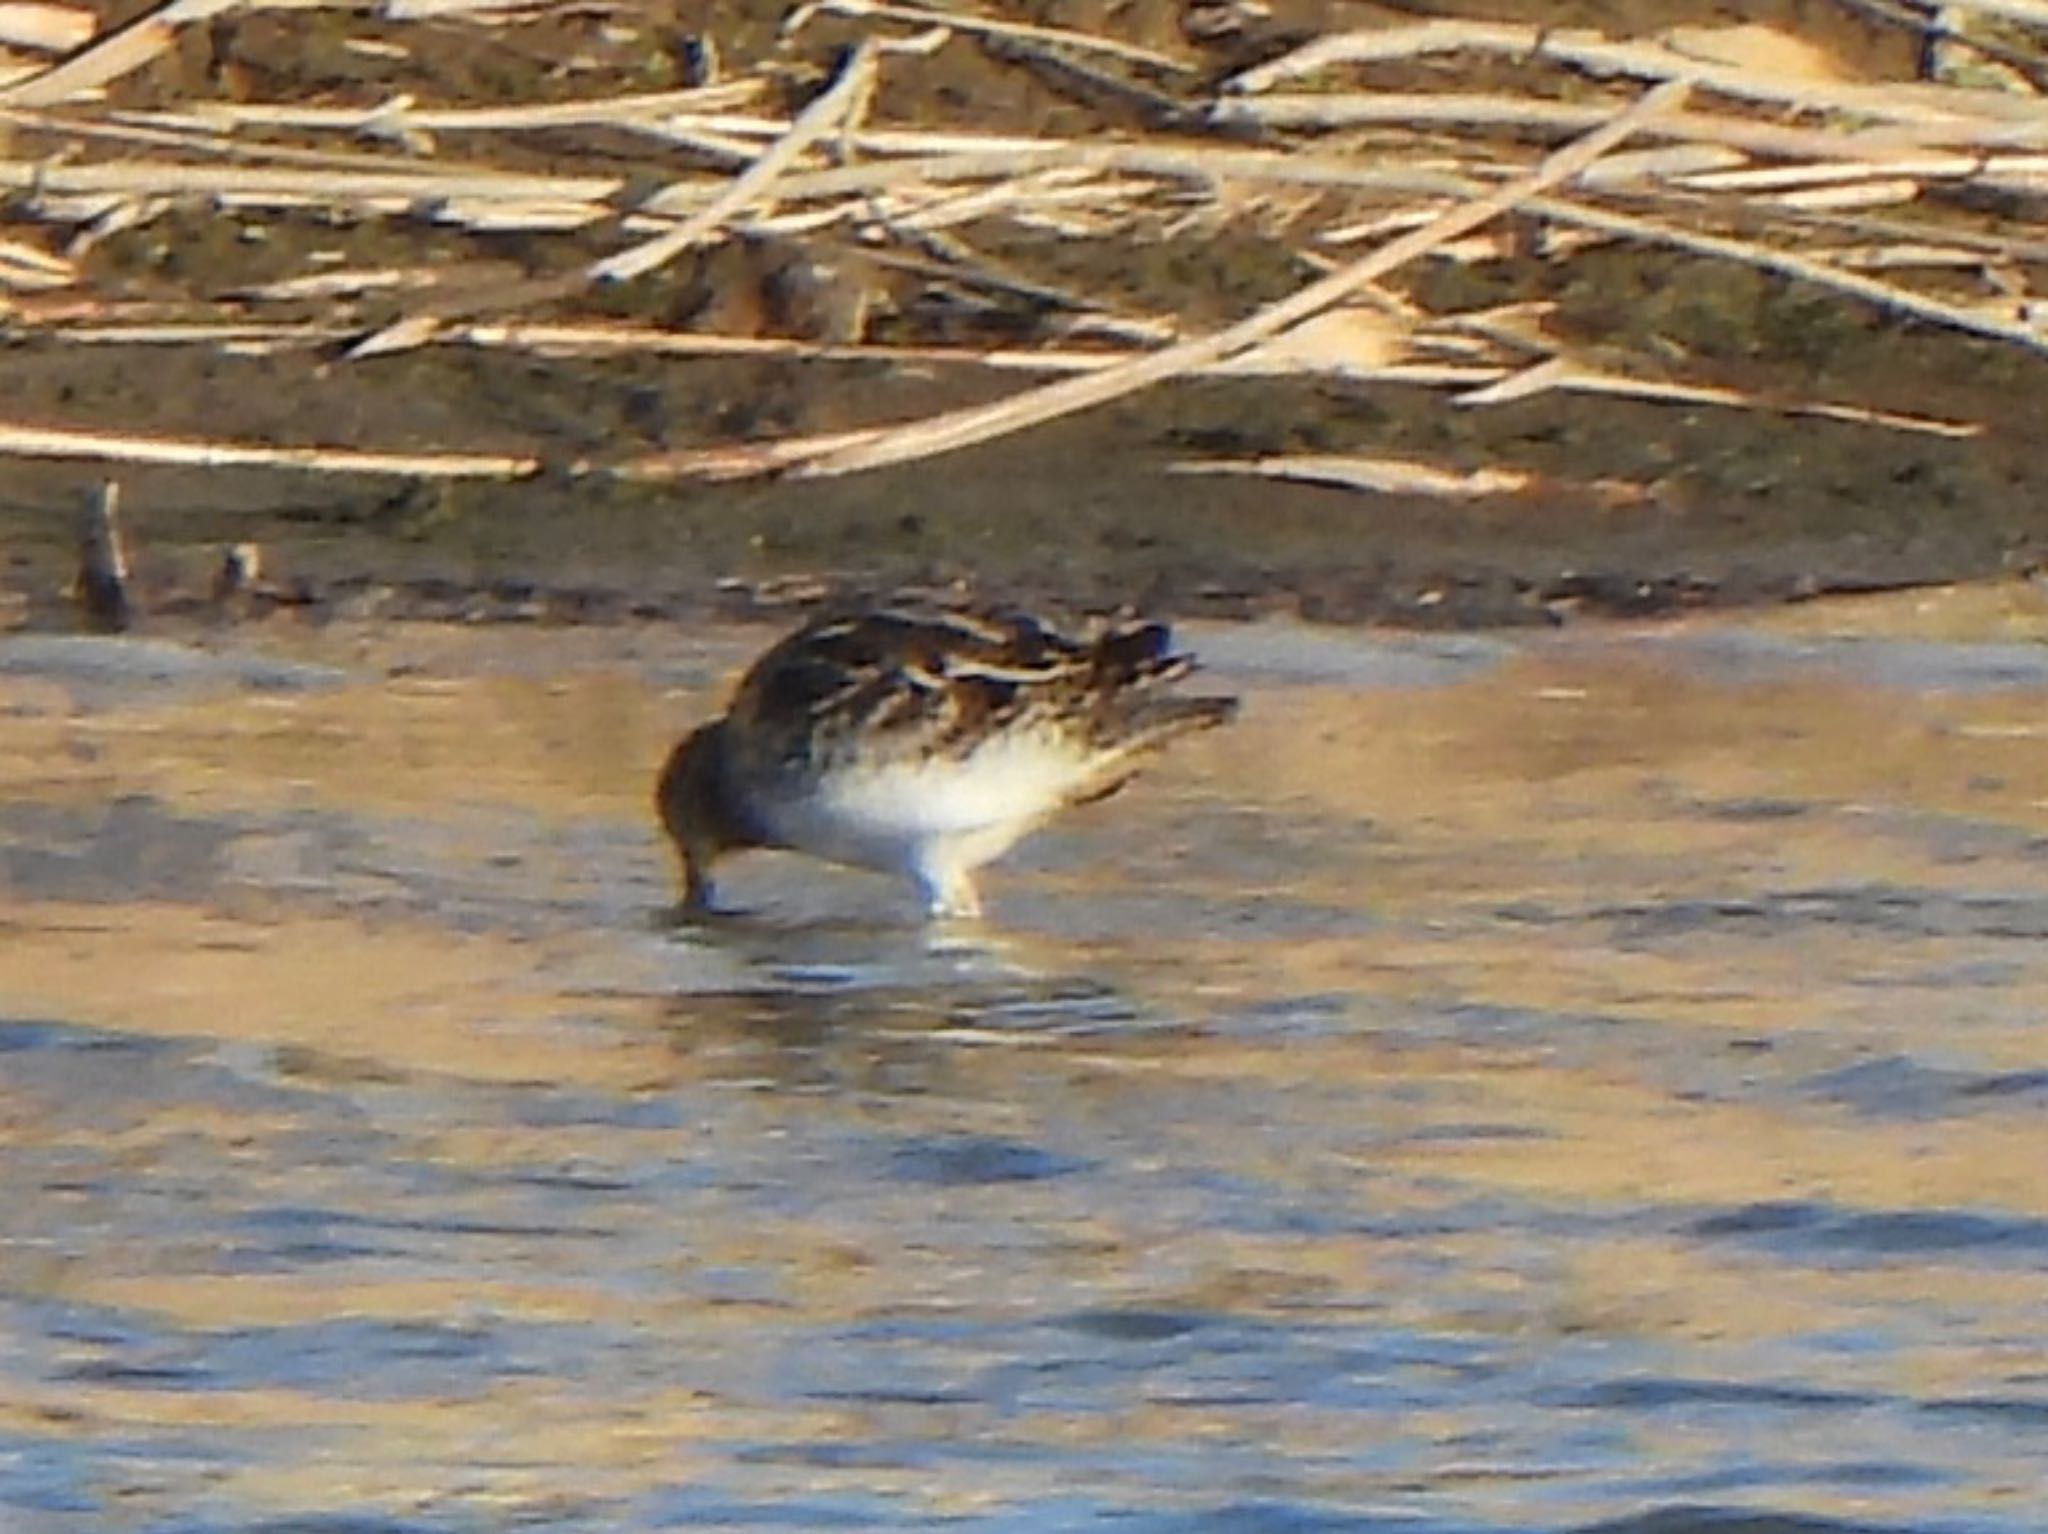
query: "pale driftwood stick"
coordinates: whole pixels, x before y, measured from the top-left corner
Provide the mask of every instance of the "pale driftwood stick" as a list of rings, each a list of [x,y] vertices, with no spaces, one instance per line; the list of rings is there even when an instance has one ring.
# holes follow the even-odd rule
[[[1339,302],[1384,273],[1488,221],[1548,187],[1569,178],[1637,129],[1638,124],[1681,101],[1688,87],[1682,82],[1670,82],[1649,92],[1596,131],[1552,154],[1536,170],[1474,201],[1447,211],[1428,227],[1398,239],[1221,332],[1178,344],[1092,375],[1066,379],[994,404],[950,412],[902,426],[746,448],[744,474],[784,469],[808,478],[854,472],[950,451],[1101,404],[1240,352]]]
[[[1661,43],[1617,42],[1592,31],[1471,22],[1429,22],[1416,25],[1326,36],[1225,82],[1225,90],[1241,95],[1262,90],[1279,81],[1339,64],[1413,56],[1416,52],[1473,51],[1535,61],[1556,61],[1602,76],[1619,75],[1651,80],[1687,78],[1700,87],[1739,99],[1856,115],[1883,122],[1922,123],[1977,119],[2048,125],[2048,104],[2011,93],[1916,82],[1847,83],[1724,64],[1680,52]]]
[[[873,217],[873,202],[868,199],[850,199],[837,204],[820,208],[782,212],[740,218],[732,221],[731,228],[744,235],[789,235],[810,233],[844,223],[852,223]],[[673,226],[666,220],[642,220],[628,216],[620,225],[630,231],[644,228],[651,230]]]
[[[1607,110],[1597,103],[1579,104],[1488,93],[1426,92],[1279,93],[1255,98],[1230,98],[1216,103],[1209,116],[1219,125],[1303,129],[1434,124],[1473,127],[1516,127],[1559,133],[1579,131],[1603,119]],[[1704,112],[1684,112],[1656,124],[1655,135],[1687,142],[1710,143],[1776,156],[1882,163],[1889,159],[1925,155],[1930,147],[2007,144],[2019,137],[2012,125],[1952,119],[1917,126],[1909,133],[1875,130],[1854,132],[1784,126],[1764,121]],[[2048,140],[2048,123],[2037,135]]]
[[[439,340],[497,349],[529,350],[556,355],[660,354],[674,356],[778,356],[820,361],[972,366],[1001,370],[1061,374],[1102,373],[1126,364],[1128,354],[1039,348],[979,350],[953,347],[908,347],[865,344],[819,344],[800,340],[663,331],[627,326],[520,323],[477,323],[444,331]],[[1354,380],[1468,388],[1501,378],[1503,368],[1413,363],[1333,370]],[[1191,371],[1205,375],[1253,376],[1298,375],[1312,370],[1289,358],[1272,359],[1259,347]],[[729,460],[741,449],[715,448],[691,455]],[[671,460],[664,454],[657,460],[636,460],[638,466]]]
[[[1981,250],[1960,244],[1915,243],[1900,245],[1871,245],[1839,248],[1831,252],[1831,260],[1840,269],[1857,271],[1910,270],[1946,270],[1981,271],[1996,260]]]
[[[537,458],[503,455],[382,453],[330,447],[277,447],[206,440],[140,436],[0,423],[0,454],[24,457],[78,459],[202,467],[253,467],[436,478],[519,479],[537,473],[542,465]]]
[[[291,302],[304,300],[359,297],[367,293],[438,288],[452,282],[475,280],[480,275],[489,280],[499,280],[517,269],[510,263],[462,263],[449,267],[424,266],[367,268],[328,268],[303,275],[231,290],[224,296],[241,301]]]
[[[1673,179],[1687,189],[1709,191],[1766,192],[1901,176],[1929,179],[1952,179],[1972,176],[1987,163],[1984,156],[1942,154],[1908,157],[1882,162],[1853,162],[1811,163],[1738,169],[1699,169],[1681,173]]]
[[[1072,148],[1074,140],[977,132],[851,126],[836,138],[860,153],[880,156],[1003,153]],[[702,131],[739,140],[773,140],[789,133],[792,120],[755,114],[715,113],[678,113],[664,120],[673,131]]]
[[[1849,272],[1821,261],[1750,242],[1679,228],[1662,222],[1553,198],[1536,198],[1527,203],[1530,211],[1559,223],[1593,229],[1645,243],[1670,246],[1722,258],[1804,280],[1866,301],[1880,308],[1971,333],[2012,341],[2036,352],[2048,352],[2048,334],[2018,320],[1951,303]]]
[[[1642,399],[1654,402],[1704,403],[1796,416],[1822,418],[1956,440],[1980,437],[1985,429],[1982,423],[1934,418],[1822,401],[1776,401],[1711,387],[1658,384],[1594,373],[1574,373],[1560,385],[1569,392]]]
[[[39,290],[70,285],[79,278],[75,263],[61,256],[53,255],[32,244],[12,239],[0,239],[0,286],[18,289],[31,288]]]
[[[1424,226],[1441,212],[1448,198],[1434,198],[1428,205],[1395,208],[1354,222],[1329,227],[1317,232],[1314,237],[1319,246],[1339,246],[1386,237]]]
[[[90,10],[71,5],[50,3],[45,0],[6,0],[0,6],[0,46],[54,53],[69,53],[88,43],[97,29],[97,19]]]
[[[215,345],[229,351],[251,348],[282,349],[287,346],[320,346],[358,333],[359,327],[312,323],[164,323],[97,323],[35,326],[38,332],[70,345],[159,346]]]
[[[345,350],[343,356],[353,361],[410,350],[428,344],[439,335],[445,322],[445,317],[432,313],[419,313],[403,317],[363,337]]]
[[[2048,175],[2048,155],[2037,154],[1997,154],[1985,156],[1983,173],[1986,179],[1993,180],[2009,176],[2015,178],[2039,178]]]
[[[625,281],[656,268],[703,239],[726,218],[760,200],[773,182],[813,143],[853,115],[872,89],[878,51],[871,39],[861,41],[831,86],[805,107],[781,138],[707,206],[672,231],[591,264],[586,273],[592,280]]]
[[[577,126],[626,125],[683,114],[709,112],[739,104],[759,94],[766,82],[747,78],[716,86],[513,107],[417,107],[407,99],[364,109],[296,106],[282,103],[205,102],[180,112],[124,112],[111,114],[114,121],[168,129],[217,133],[248,126],[390,132],[408,128],[428,132],[528,131]]]
[[[1647,181],[1672,181],[1682,176],[1719,171],[1729,171],[1752,164],[1751,156],[1727,146],[1682,142],[1651,149],[1617,152],[1589,169],[1581,178],[1581,185],[1592,187],[1624,186]]]
[[[1822,401],[1777,401],[1729,388],[1644,380],[1584,369],[1563,358],[1551,358],[1501,380],[1453,398],[1461,406],[1495,405],[1531,397],[1554,390],[1665,403],[1699,404],[1829,419],[1951,439],[1968,439],[1983,435],[1982,424],[1883,411]]]
[[[1919,200],[1924,189],[1920,182],[1905,178],[1887,178],[1829,186],[1796,188],[1763,195],[1762,200],[1774,209],[1839,210],[1892,206]]]
[[[1990,162],[1977,179],[1978,183],[1990,189],[2009,189],[2023,195],[2037,197],[2048,191],[2048,170],[2031,163],[2022,166],[2002,161]],[[2027,157],[2031,162],[2039,157]]]
[[[961,12],[885,3],[874,0],[818,0],[815,4],[800,6],[783,28],[786,35],[793,32],[817,12],[852,18],[894,20],[976,35],[1007,37],[1057,45],[1081,52],[1098,52],[1177,73],[1193,73],[1195,66],[1187,61],[1117,39],[1074,30],[1001,21]]]
[[[562,232],[583,228],[611,217],[610,207],[584,202],[563,202],[540,200],[520,202],[496,198],[451,197],[437,204],[432,211],[433,221],[482,232]]]
[[[1539,28],[1511,24],[1441,19],[1405,25],[1322,35],[1278,57],[1242,71],[1224,82],[1222,90],[1236,95],[1268,91],[1275,85],[1341,65],[1405,60],[1464,49],[1531,56],[1543,34]]]
[[[782,357],[808,361],[960,366],[1054,374],[1100,373],[1125,362],[1128,353],[1032,348],[981,350],[957,347],[820,344],[806,340],[661,330],[622,324],[493,321],[437,327],[428,339],[444,344],[562,356]],[[139,345],[302,346],[325,345],[358,333],[355,327],[323,323],[93,323],[41,326],[38,332],[70,345]],[[1354,380],[1469,389],[1501,378],[1501,367],[1413,363],[1327,369]],[[1194,371],[1213,376],[1277,376],[1317,371],[1295,358],[1271,356],[1261,347]]]
[[[1468,310],[1435,319],[1431,338],[1472,337],[1497,350],[1516,356],[1552,356],[1558,346],[1557,338],[1544,328],[1559,306],[1553,299],[1515,300],[1483,310]]]
[[[383,199],[424,202],[461,197],[527,202],[608,202],[624,185],[618,177],[551,177],[492,171],[447,172],[430,169],[332,173],[315,180],[299,169],[134,161],[70,164],[23,160],[0,160],[0,188],[54,195],[196,196],[276,199],[287,206]]]
[[[1461,473],[1410,460],[1344,455],[1287,454],[1245,459],[1180,460],[1168,464],[1168,473],[1184,475],[1231,475],[1273,478],[1383,494],[1412,494],[1444,499],[1471,499],[1517,492],[1527,487],[1535,477],[1526,471],[1490,469]]]
[[[0,105],[28,107],[45,106],[85,93],[146,64],[172,46],[179,28],[241,7],[246,0],[173,0],[141,17],[92,46],[35,75],[0,90]]]
[[[2048,238],[2016,238],[1973,227],[1939,227],[1924,221],[1910,222],[1883,218],[1792,212],[1781,222],[1800,233],[1802,240],[1816,233],[1851,237],[1868,242],[1890,241],[1895,244],[1917,244],[1932,239],[1982,253],[1987,259],[2010,262],[2048,262]]]
[[[999,135],[880,128],[856,130],[847,137],[855,150],[880,157],[921,156],[923,172],[936,178],[973,179],[1051,163],[1091,164],[1101,168],[1195,179],[1207,174],[1233,179],[1339,181],[1362,173],[1357,162],[1293,151],[1231,149],[1196,143],[1111,144]],[[1526,126],[1564,133],[1587,129],[1605,119],[1607,108],[1495,94],[1374,92],[1282,95],[1219,102],[1210,114],[1217,123],[1307,127],[1418,123]],[[1931,149],[2023,147],[2032,139],[2048,145],[2048,126],[1953,119],[1916,127],[1839,130],[1782,126],[1756,119],[1692,110],[1672,114],[1647,132],[1680,141],[1727,146],[1787,158],[1834,159],[1874,162],[1925,155]],[[737,140],[775,137],[789,129],[787,119],[740,114],[693,114],[668,120],[678,132],[703,131]],[[687,186],[649,200],[647,211],[673,213],[696,205],[708,194]],[[786,177],[782,190],[791,195],[807,181],[803,174]],[[1287,167],[1305,160],[1317,170],[1287,174]]]

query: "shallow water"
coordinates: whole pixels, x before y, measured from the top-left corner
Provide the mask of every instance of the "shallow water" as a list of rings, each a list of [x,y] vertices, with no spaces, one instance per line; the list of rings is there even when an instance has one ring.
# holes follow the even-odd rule
[[[1131,792],[1052,828],[991,875],[989,931],[925,935],[887,884],[768,856],[740,868],[730,892],[752,915],[681,933],[658,922],[670,874],[643,810],[653,764],[760,633],[258,630],[212,646],[0,639],[0,1530],[448,1534],[516,1529],[1397,1530],[1431,1534],[1606,1528],[1640,1534],[1885,1530],[2037,1534],[2048,1522],[2048,778],[2048,652],[1996,614],[1939,624],[1905,603],[1754,626],[1434,641],[1254,627],[1197,633],[1214,677],[1248,696],[1239,726],[1189,744]]]

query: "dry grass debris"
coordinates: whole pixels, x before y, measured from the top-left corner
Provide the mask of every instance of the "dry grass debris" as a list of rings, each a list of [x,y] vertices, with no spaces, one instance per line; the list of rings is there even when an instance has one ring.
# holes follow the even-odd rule
[[[1967,435],[1975,424],[1783,389],[1764,398],[1685,376],[1669,357],[1580,356],[1535,313],[1507,331],[1423,306],[1383,283],[1403,265],[1529,257],[1566,262],[1609,242],[1685,251],[1965,336],[2047,352],[2048,4],[1994,0],[1944,6],[1928,79],[1861,78],[1817,41],[1749,23],[1633,37],[1449,19],[1314,37],[1224,70],[1192,39],[1098,35],[978,8],[836,0],[798,7],[777,36],[671,38],[630,6],[593,20],[507,0],[389,0],[376,12],[229,0],[173,0],[115,30],[80,5],[0,3],[0,143],[0,308],[15,339],[99,346],[260,348],[346,368],[428,344],[592,357],[746,355],[1054,374],[990,405],[802,437],[705,443],[563,467],[632,477],[844,474],[946,452],[1186,375],[1302,373],[1433,383],[1467,410],[1561,389],[1683,404],[1821,415],[1878,430]],[[18,421],[0,427],[0,453],[425,475],[525,475],[537,459],[446,444],[430,453],[177,440]],[[179,66],[204,34],[233,53],[238,28],[352,61],[316,99],[263,99],[260,70]],[[1267,255],[1222,307],[1200,283],[1108,278],[1172,241],[1239,236]],[[677,310],[678,267],[723,249],[757,258],[761,322],[726,329]],[[1058,106],[1010,126],[997,110],[949,115],[940,81],[966,52],[979,76],[1026,77]],[[165,265],[204,277],[140,276],[111,255],[150,230],[207,252]],[[452,68],[451,32],[482,54],[552,62],[519,71]]]

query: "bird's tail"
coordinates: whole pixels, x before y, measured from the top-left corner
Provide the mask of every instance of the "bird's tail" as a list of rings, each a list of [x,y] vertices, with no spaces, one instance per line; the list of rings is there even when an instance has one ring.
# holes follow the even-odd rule
[[[1195,669],[1193,656],[1173,651],[1169,627],[1161,623],[1139,623],[1110,631],[1094,642],[1091,684],[1098,700],[1095,725],[1099,741],[1125,755],[1143,754],[1180,735],[1220,725],[1234,718],[1239,706],[1235,698],[1226,696],[1192,697],[1171,695],[1165,688]]]
[[[1236,717],[1240,706],[1239,698],[1224,695],[1187,697],[1158,695],[1143,695],[1130,699],[1127,707],[1120,710],[1118,746],[1133,753],[1152,750],[1179,736],[1223,725]]]
[[[1071,796],[1070,803],[1092,803],[1116,793],[1154,753],[1176,737],[1219,726],[1236,717],[1240,701],[1232,696],[1179,697],[1140,693],[1119,700],[1119,706],[1097,716],[1094,722],[1094,745],[1101,754],[1086,786]]]

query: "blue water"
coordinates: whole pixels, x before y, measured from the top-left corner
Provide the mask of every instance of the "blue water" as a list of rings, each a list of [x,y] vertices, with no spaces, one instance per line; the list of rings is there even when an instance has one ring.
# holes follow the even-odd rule
[[[632,648],[609,666],[628,736],[509,760],[505,738],[573,736],[577,686],[527,686],[507,664],[436,651],[439,691],[390,701],[389,667],[272,662],[113,668],[14,700],[101,774],[85,784],[10,764],[0,827],[0,1529],[10,1534],[468,1534],[512,1530],[1411,1531],[1415,1534],[2038,1534],[2048,1518],[2048,1134],[2046,765],[2016,729],[2048,702],[2048,672],[2021,654],[1827,648],[1769,640],[1428,643],[1242,629],[1210,645],[1213,673],[1251,696],[1244,722],[1117,800],[1053,829],[990,879],[991,928],[931,936],[879,882],[765,858],[734,884],[751,914],[702,929],[663,926],[668,871],[644,821],[645,760],[702,699]],[[247,712],[328,742],[331,769],[208,743]],[[470,790],[437,803],[351,764],[384,731],[418,773],[455,773]],[[0,660],[0,687],[49,684],[48,659]],[[715,635],[706,675],[754,639]],[[546,640],[524,639],[524,670],[548,676]]]

